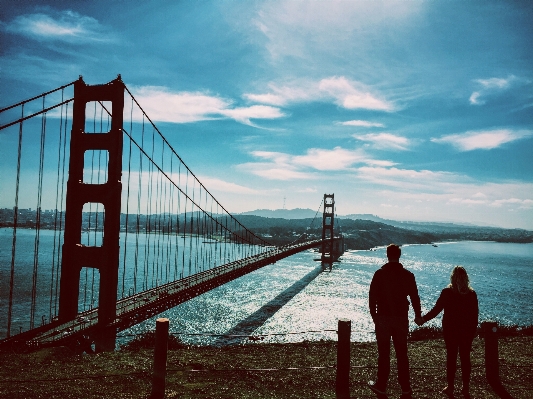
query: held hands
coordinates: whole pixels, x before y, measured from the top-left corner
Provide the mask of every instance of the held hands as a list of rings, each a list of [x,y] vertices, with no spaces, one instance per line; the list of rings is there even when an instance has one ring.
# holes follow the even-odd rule
[[[419,326],[423,325],[425,321],[423,317],[419,316],[417,317],[415,317],[415,323]]]

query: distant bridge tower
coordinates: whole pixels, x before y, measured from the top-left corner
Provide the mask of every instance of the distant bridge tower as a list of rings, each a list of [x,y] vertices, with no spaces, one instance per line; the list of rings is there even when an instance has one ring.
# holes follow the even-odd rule
[[[96,351],[109,351],[115,348],[116,331],[104,327],[115,320],[118,282],[119,247],[121,196],[122,185],[121,181],[123,136],[124,84],[119,76],[109,84],[88,86],[81,78],[74,84],[74,97],[73,116],[70,151],[69,176],[67,186],[65,225],[60,284],[59,313],[59,322],[66,322],[75,318],[78,312],[78,300],[80,284],[80,273],[83,267],[96,268],[100,274],[98,313],[98,322],[101,327],[96,339]],[[85,203],[101,203],[104,209],[103,241],[101,246],[85,246],[81,244],[82,222],[82,210]],[[111,128],[109,132],[85,133],[86,111],[86,103],[94,101],[110,101],[112,105]],[[83,182],[85,151],[102,150],[108,151],[108,162],[107,181],[102,184],[88,184]]]
[[[322,262],[331,264],[334,260],[333,255],[334,242],[333,244],[334,233],[333,229],[334,225],[334,194],[324,194],[324,198],[323,202],[324,206],[323,211],[323,218],[322,241],[323,239],[321,250],[322,254],[321,259]]]
[[[324,194],[324,201],[323,219],[321,257],[322,264],[329,264],[330,268],[333,262],[335,262],[342,254],[344,250],[344,242],[342,237],[334,237],[334,219],[335,207],[334,194]]]

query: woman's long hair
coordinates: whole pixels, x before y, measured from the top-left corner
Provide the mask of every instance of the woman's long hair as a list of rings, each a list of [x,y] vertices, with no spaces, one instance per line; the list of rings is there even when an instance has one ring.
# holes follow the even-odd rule
[[[455,266],[451,274],[450,278],[451,284],[448,286],[451,287],[453,291],[463,294],[465,294],[473,290],[469,283],[469,278],[467,273],[465,269],[461,266]]]

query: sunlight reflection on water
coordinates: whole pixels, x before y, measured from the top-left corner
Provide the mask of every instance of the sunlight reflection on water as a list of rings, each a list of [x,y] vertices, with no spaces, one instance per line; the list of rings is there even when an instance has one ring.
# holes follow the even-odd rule
[[[319,256],[316,252],[304,252],[265,267],[206,293],[159,315],[171,319],[170,331],[188,334],[212,333],[244,335],[275,334],[320,330],[316,333],[266,336],[264,342],[290,342],[306,340],[336,339],[336,333],[323,330],[336,330],[338,318],[349,318],[352,322],[352,341],[368,341],[374,339],[373,326],[367,309],[368,287],[374,272],[386,262],[385,247],[369,251],[347,251],[331,270],[320,272],[320,263],[313,260]],[[447,242],[434,247],[430,245],[403,245],[401,260],[405,267],[415,273],[423,308],[426,312],[433,306],[441,291],[449,282],[449,275],[454,265],[461,264],[467,269],[472,284],[478,295],[480,306],[480,320],[492,319],[504,324],[525,326],[533,324],[531,301],[533,297],[533,244],[518,244],[487,242]],[[13,310],[13,332],[28,328],[28,304],[31,300],[31,281],[34,259],[33,252],[35,231],[23,229],[17,233],[17,269]],[[51,291],[50,279],[53,254],[52,250],[53,232],[44,230],[40,236],[42,244],[39,252],[40,276],[37,281],[37,317],[48,314]],[[0,289],[0,308],[7,309],[7,290],[3,288],[9,279],[12,230],[0,228],[0,281],[5,283]],[[218,337],[191,335],[180,335],[184,341],[196,344],[250,342],[246,338],[229,340]],[[155,329],[155,317],[121,334],[134,334]],[[0,313],[0,338],[5,336],[7,311]],[[440,326],[440,317],[429,322],[430,326]],[[85,303],[85,295],[80,294],[81,302]],[[415,318],[411,310],[410,319]]]
[[[318,273],[301,287],[290,289],[321,265],[313,260],[318,255],[310,251],[298,254],[233,281],[164,313],[171,321],[171,332],[192,333],[238,334],[240,330],[246,335],[277,334],[312,331],[304,334],[268,335],[260,342],[299,342],[305,340],[336,340],[336,332],[323,330],[336,330],[338,318],[346,318],[352,321],[352,341],[371,341],[375,339],[374,327],[368,311],[368,289],[373,273],[386,261],[385,248],[378,248],[372,251],[349,251],[344,254],[340,263],[334,264],[333,269]],[[480,305],[480,320],[494,319],[503,324],[531,325],[533,321],[529,303],[533,295],[533,244],[508,244],[469,242],[439,244],[437,248],[427,245],[407,245],[402,247],[402,264],[415,273],[424,312],[430,310],[442,290],[449,282],[449,275],[454,265],[463,264],[469,273],[472,285],[478,294]],[[250,342],[245,338],[230,340],[206,336],[180,335],[183,341],[194,344]],[[153,319],[131,328],[130,332],[139,332],[155,328]],[[434,326],[440,326],[441,321],[439,316],[428,324]],[[291,298],[287,301],[279,297],[281,292]],[[410,320],[414,319],[414,312],[410,309]],[[281,303],[281,309],[271,310]],[[417,326],[411,321],[411,330]]]

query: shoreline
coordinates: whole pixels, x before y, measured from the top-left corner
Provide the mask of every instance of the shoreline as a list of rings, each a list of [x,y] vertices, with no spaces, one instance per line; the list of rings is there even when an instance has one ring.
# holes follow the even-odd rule
[[[502,243],[525,244],[529,244],[533,243],[533,237],[528,240],[521,238],[514,238],[507,236],[498,240],[496,237],[488,237],[482,240],[465,237],[464,239],[451,238],[447,241],[445,238],[441,240],[422,242],[408,242],[397,244],[401,246],[428,245],[433,245],[463,242],[485,242]],[[366,244],[360,249],[347,248],[346,251],[368,251],[385,247],[389,244],[385,244],[370,246],[373,244]],[[181,232],[177,234],[181,237],[185,236],[196,237],[205,237],[202,235]],[[54,226],[50,226],[41,226],[39,231],[57,231]],[[29,231],[36,230],[35,227],[25,226],[17,226],[17,230],[25,230]],[[153,230],[155,231],[140,231],[139,234],[160,234],[163,232]],[[120,233],[127,233],[136,234],[136,230],[127,230],[121,226]],[[14,226],[0,225],[0,230],[5,229],[13,229]],[[502,229],[502,231],[509,230],[521,230],[533,234],[533,231],[518,229]],[[87,233],[102,232],[102,230],[91,230],[83,232]],[[431,234],[424,231],[414,230],[412,231],[422,234]],[[353,239],[346,235],[345,240],[346,241]]]

